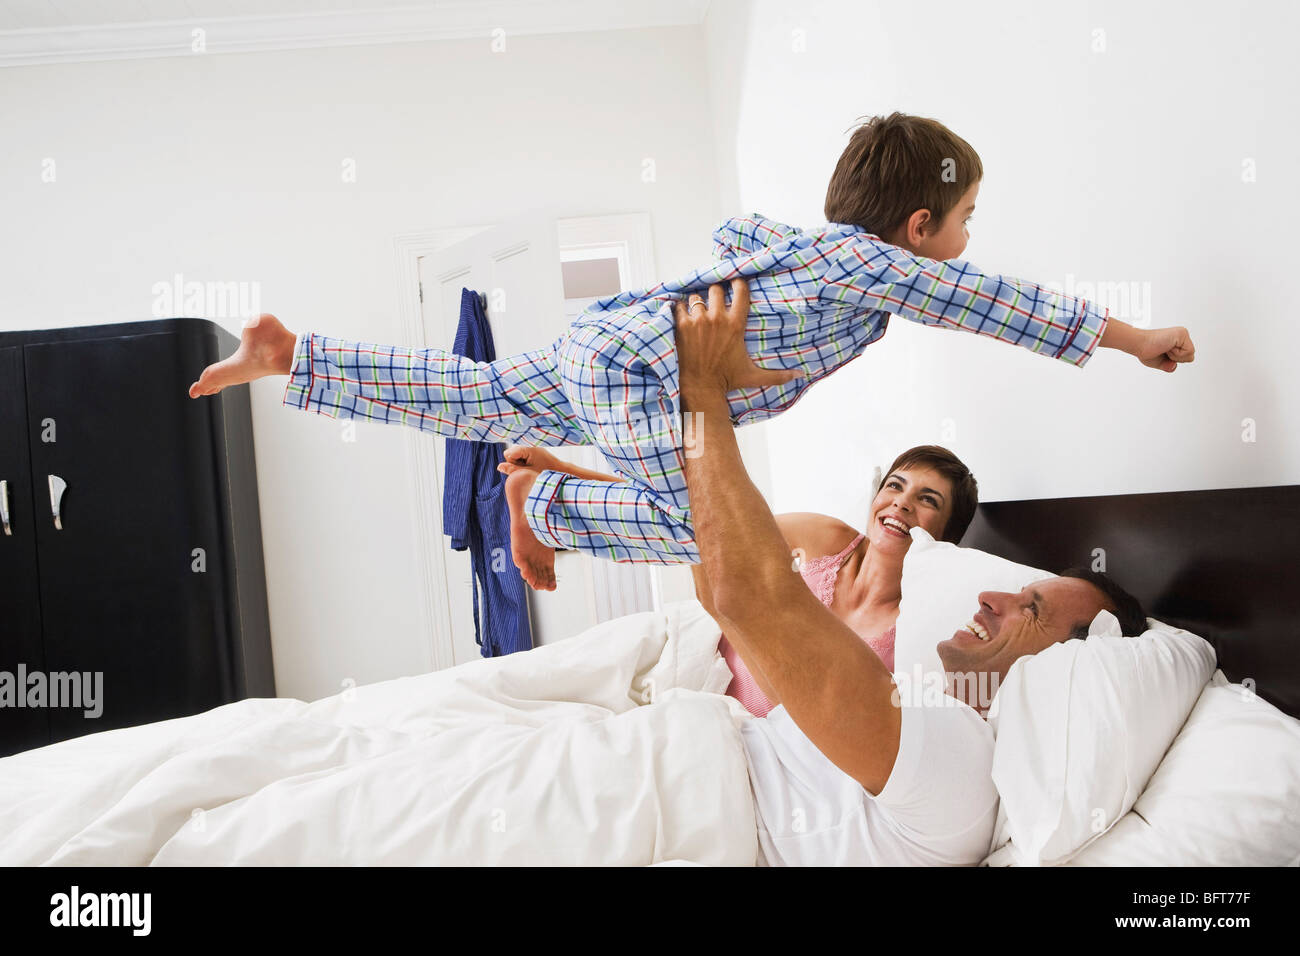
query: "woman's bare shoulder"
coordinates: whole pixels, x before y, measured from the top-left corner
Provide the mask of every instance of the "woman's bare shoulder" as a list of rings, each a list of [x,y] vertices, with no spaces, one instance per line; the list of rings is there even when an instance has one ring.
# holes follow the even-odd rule
[[[825,514],[806,512],[777,514],[776,520],[783,535],[791,548],[801,548],[809,555],[815,557],[838,553],[854,540],[860,532],[840,519]]]

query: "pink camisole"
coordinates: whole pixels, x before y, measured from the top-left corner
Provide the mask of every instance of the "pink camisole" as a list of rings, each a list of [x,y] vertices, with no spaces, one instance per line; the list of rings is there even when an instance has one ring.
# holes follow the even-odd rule
[[[741,658],[723,635],[719,643],[719,650],[733,675],[733,679],[725,692],[738,700],[756,717],[765,717],[774,707],[757,683]],[[836,578],[842,565],[865,535],[860,534],[839,554],[804,560],[799,572],[811,590],[826,607],[833,603]],[[863,639],[892,673],[894,664],[895,627],[891,627],[877,638]]]

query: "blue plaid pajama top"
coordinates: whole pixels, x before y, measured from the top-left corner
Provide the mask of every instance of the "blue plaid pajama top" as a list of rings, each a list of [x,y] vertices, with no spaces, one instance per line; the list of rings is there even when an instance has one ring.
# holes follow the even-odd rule
[[[989,336],[1073,365],[1084,366],[1100,342],[1108,316],[1085,301],[1018,279],[982,272],[966,261],[921,258],[851,225],[832,223],[805,231],[755,215],[727,220],[713,234],[718,262],[671,281],[597,300],[549,347],[481,364],[439,349],[419,349],[354,342],[310,333],[301,334],[282,404],[336,417],[404,424],[452,438],[539,445],[595,444],[623,481],[599,482],[550,471],[541,472],[528,497],[527,523],[551,547],[581,549],[613,560],[664,563],[697,562],[684,475],[684,458],[691,453],[692,435],[682,432],[677,358],[674,345],[674,304],[687,295],[740,276],[748,280],[751,300],[745,343],[759,366],[800,369],[805,377],[779,386],[729,393],[730,414],[736,425],[761,420],[790,408],[810,385],[844,365],[884,334],[890,314],[937,327]]]

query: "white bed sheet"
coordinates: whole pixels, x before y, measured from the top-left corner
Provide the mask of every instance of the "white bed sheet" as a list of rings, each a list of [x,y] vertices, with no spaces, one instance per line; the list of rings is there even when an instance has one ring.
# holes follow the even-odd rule
[[[559,643],[433,673],[359,687],[312,703],[288,699],[249,699],[186,718],[90,735],[0,760],[0,865],[376,865],[399,864],[638,865],[676,860],[713,865],[753,865],[757,852],[753,798],[738,724],[749,717],[737,701],[722,695],[732,675],[717,652],[718,627],[694,600],[656,612],[621,618]]]

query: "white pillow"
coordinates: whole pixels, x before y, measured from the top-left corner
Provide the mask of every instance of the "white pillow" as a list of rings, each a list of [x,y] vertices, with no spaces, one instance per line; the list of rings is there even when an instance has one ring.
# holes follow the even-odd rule
[[[1071,859],[1069,865],[1209,866],[1295,866],[1300,864],[1300,720],[1290,717],[1240,684],[1231,683],[1217,670],[1133,809],[1115,827]]]
[[[936,649],[937,645],[951,637],[979,608],[977,597],[983,591],[1019,592],[1025,585],[1055,576],[1049,572],[1018,564],[994,555],[936,540],[923,528],[911,528],[912,543],[905,555],[901,583],[901,597],[895,635],[895,672],[917,682],[919,688],[926,674],[943,673],[943,666]]]
[[[1122,637],[1115,615],[1103,610],[1092,623],[1087,640],[1069,640],[1016,662],[998,689],[988,721],[995,732],[993,776],[1001,798],[994,847],[1002,848],[985,862],[1061,863],[1110,828],[1131,809],[1214,671],[1214,650],[1203,639],[1148,618],[1148,631],[1140,637]],[[977,607],[977,594],[988,589],[1014,593],[1053,574],[979,551],[937,541],[923,529],[914,527],[903,570],[895,650],[895,674],[908,680],[944,671],[935,647],[968,620]]]
[[[1148,629],[1141,637],[1123,637],[1112,613],[1100,612],[1087,640],[1069,640],[1015,661],[999,688],[988,718],[995,733],[993,778],[1001,799],[993,845],[1016,862],[1029,865],[1061,864],[1109,829],[1133,808],[1215,669],[1215,651],[1203,638],[1147,618]],[[987,862],[1007,862],[994,853]]]

